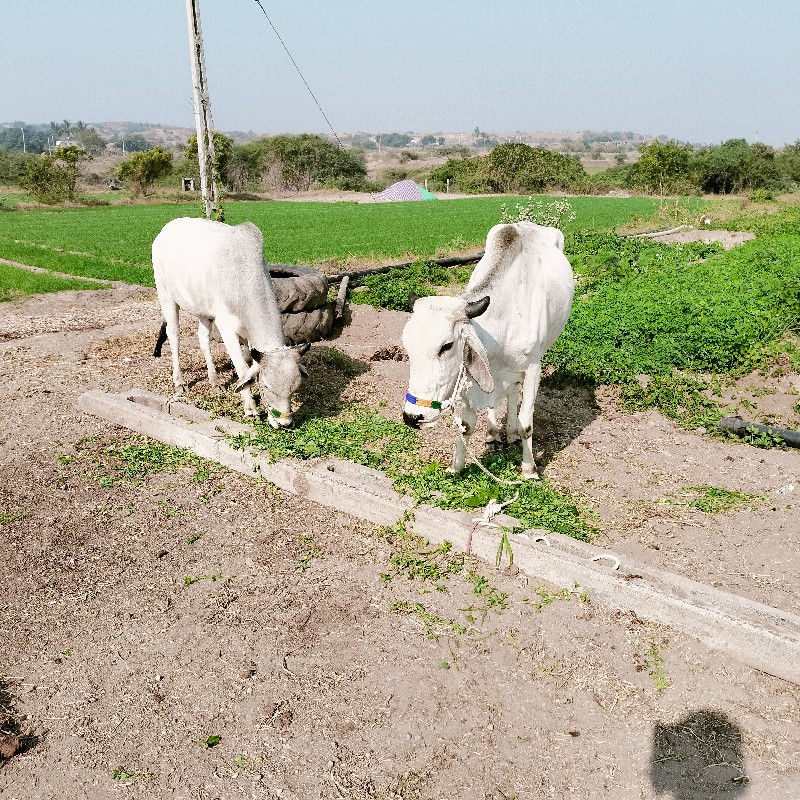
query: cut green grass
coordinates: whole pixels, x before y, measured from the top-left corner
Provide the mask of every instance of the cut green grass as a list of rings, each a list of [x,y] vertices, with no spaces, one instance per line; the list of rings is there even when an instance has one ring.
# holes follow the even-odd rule
[[[150,440],[143,436],[137,436],[127,443],[114,442],[103,446],[96,435],[79,440],[75,445],[73,453],[63,453],[58,455],[59,462],[65,465],[77,462],[86,467],[103,488],[111,488],[121,484],[136,485],[140,484],[151,475],[165,471],[175,473],[184,468],[194,468],[193,481],[203,482],[220,467],[199,457],[187,449],[178,448]],[[166,513],[175,515],[175,509],[166,508]]]
[[[254,421],[254,433],[232,437],[234,445],[241,448],[252,447],[265,451],[274,459],[287,457],[299,459],[337,457],[383,471],[392,478],[397,489],[419,501],[447,509],[466,509],[482,507],[494,498],[504,503],[518,493],[518,499],[506,508],[506,513],[518,518],[522,528],[546,528],[584,540],[592,538],[594,529],[588,520],[588,513],[566,494],[551,487],[546,480],[538,482],[524,481],[514,486],[499,485],[473,465],[454,476],[436,462],[425,464],[419,456],[419,435],[407,426],[387,419],[376,412],[363,407],[349,407],[330,417],[305,416],[302,410],[295,416],[296,428],[290,431],[276,431],[263,421]],[[482,459],[482,464],[502,480],[518,482],[522,452],[516,451],[489,454]]]
[[[688,502],[689,506],[707,514],[712,514],[744,508],[755,509],[764,499],[763,495],[759,495],[739,492],[717,487],[705,485],[697,487],[687,487],[683,492],[698,495]]]
[[[111,288],[109,284],[65,278],[46,273],[36,272],[0,263],[0,301],[6,301],[35,294],[56,292],[67,290],[94,290]]]

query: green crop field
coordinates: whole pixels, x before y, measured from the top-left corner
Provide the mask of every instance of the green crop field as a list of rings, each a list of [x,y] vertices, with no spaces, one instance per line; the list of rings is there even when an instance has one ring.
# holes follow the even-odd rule
[[[33,294],[57,292],[64,290],[92,290],[109,288],[108,284],[77,279],[63,278],[46,273],[35,272],[0,263],[0,301],[7,301],[22,296]]]
[[[493,197],[422,203],[373,204],[262,201],[226,203],[226,218],[231,225],[250,219],[264,232],[266,259],[272,263],[312,264],[325,260],[343,260],[353,256],[387,262],[412,257],[433,257],[438,251],[482,248],[489,228],[500,220],[502,203],[510,206],[525,198]],[[179,216],[200,216],[198,206],[185,204],[161,204],[22,211],[9,211],[0,215],[0,257],[80,276],[152,285],[150,246],[155,236],[167,221]],[[648,218],[657,211],[658,201],[648,198],[612,198],[578,197],[570,199],[578,219],[567,228],[608,230],[637,218]]]

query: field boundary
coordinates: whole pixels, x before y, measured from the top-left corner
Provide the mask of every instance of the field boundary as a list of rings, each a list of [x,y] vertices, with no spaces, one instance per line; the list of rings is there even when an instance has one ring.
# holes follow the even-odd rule
[[[624,559],[617,570],[609,566],[608,553],[596,547],[550,531],[532,530],[511,537],[515,565],[530,577],[562,586],[568,585],[588,594],[592,602],[678,629],[742,663],[796,684],[800,684],[800,617],[668,572]],[[334,458],[311,461],[282,460],[273,462],[255,448],[234,449],[227,437],[251,431],[250,427],[222,418],[212,419],[210,414],[193,406],[133,388],[122,393],[86,392],[78,398],[78,407],[85,412],[171,445],[190,449],[198,455],[252,477],[268,480],[284,490],[379,525],[390,525],[413,513],[410,524],[416,533],[437,544],[447,540],[459,551],[468,550],[492,564],[498,552],[498,530],[474,527],[472,514],[415,504],[411,498],[395,492],[388,477],[375,470]],[[514,519],[497,518],[502,524],[513,525]]]

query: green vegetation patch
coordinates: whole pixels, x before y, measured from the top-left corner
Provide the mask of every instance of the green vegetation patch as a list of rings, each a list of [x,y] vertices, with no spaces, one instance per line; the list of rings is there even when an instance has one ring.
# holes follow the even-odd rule
[[[56,292],[64,290],[91,290],[112,288],[108,284],[64,278],[50,274],[31,271],[0,263],[0,301],[7,301],[18,297],[35,294]]]
[[[392,421],[365,407],[350,407],[331,417],[317,417],[301,410],[295,417],[296,427],[288,431],[276,431],[263,421],[254,421],[254,433],[233,437],[234,446],[255,447],[266,452],[274,459],[286,457],[301,459],[336,457],[383,471],[393,479],[396,488],[416,500],[446,509],[476,509],[476,513],[492,499],[504,502],[518,496],[504,511],[518,518],[523,529],[537,527],[558,531],[582,540],[589,540],[595,531],[587,520],[587,513],[573,499],[551,487],[546,481],[536,482],[520,480],[521,451],[489,454],[482,459],[483,465],[502,480],[513,481],[515,485],[499,485],[473,465],[457,476],[451,474],[436,462],[425,464],[419,454],[419,438],[416,432],[401,423]]]
[[[186,467],[194,468],[194,481],[203,481],[218,469],[216,465],[201,458],[188,449],[179,448],[153,441],[143,436],[136,436],[126,443],[114,442],[104,446],[98,436],[90,436],[80,440],[75,444],[74,453],[58,455],[58,460],[65,465],[75,461],[88,466],[101,486],[107,488],[123,484],[140,484],[150,475],[166,471],[174,473]]]
[[[435,257],[439,250],[482,248],[489,228],[501,218],[501,207],[528,198],[501,196],[490,198],[470,198],[437,203],[325,203],[270,201],[226,202],[226,220],[233,225],[249,219],[264,232],[266,260],[271,263],[311,264],[322,261],[368,258],[387,262]],[[161,204],[15,211],[0,214],[0,257],[75,274],[152,286],[151,249],[153,239],[169,220],[184,216],[202,216],[198,205]],[[650,198],[614,198],[578,197],[571,200],[583,228],[608,229],[637,217],[651,216],[657,209],[657,201]]]
[[[705,485],[697,487],[687,487],[684,492],[698,495],[688,502],[689,506],[707,514],[711,514],[729,511],[744,507],[754,508],[765,498],[761,495],[751,494],[728,490],[723,488]]]
[[[408,310],[409,298],[413,295],[420,297],[435,295],[437,288],[454,284],[465,284],[469,279],[474,265],[455,267],[443,267],[432,262],[418,261],[408,267],[368,276],[363,279],[364,289],[351,293],[350,302],[358,304],[368,304],[378,308],[384,308],[402,311]]]
[[[104,280],[111,280],[147,286],[154,286],[154,282],[152,268],[133,265],[94,255],[69,252],[35,244],[0,239],[0,257],[28,265],[73,275]],[[107,285],[90,284],[80,288],[111,288]]]
[[[678,250],[665,245],[633,245],[629,239],[611,247],[609,236],[577,240],[577,261],[588,278],[580,283],[567,329],[547,355],[547,362],[581,380],[597,383],[627,383],[639,375],[668,376],[675,369],[699,373],[743,372],[756,366],[764,347],[800,322],[800,239],[789,236],[773,236],[753,241],[741,247],[698,261],[703,251],[685,246]]]

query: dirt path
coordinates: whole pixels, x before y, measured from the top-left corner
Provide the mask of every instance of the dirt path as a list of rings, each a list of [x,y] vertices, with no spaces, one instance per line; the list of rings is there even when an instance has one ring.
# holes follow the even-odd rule
[[[22,750],[0,766],[0,796],[22,800],[129,798],[467,798],[631,798],[792,798],[800,794],[800,688],[744,667],[673,631],[595,605],[486,564],[469,561],[463,573],[435,585],[392,575],[393,535],[229,472],[198,473],[191,464],[126,483],[114,479],[121,454],[142,452],[138,438],[75,410],[75,398],[88,388],[170,390],[169,365],[150,356],[159,316],[151,290],[130,288],[35,297],[0,309],[0,444],[0,722],[6,732],[22,734]],[[603,545],[797,612],[799,520],[794,498],[800,487],[797,453],[754,450],[681,431],[655,414],[622,415],[611,398],[544,385],[535,430],[546,477],[597,510]],[[353,306],[351,323],[332,344],[371,368],[344,388],[346,398],[370,393],[394,406],[405,389],[406,363],[385,358],[397,344],[405,315]],[[707,483],[765,496],[754,509],[707,516],[688,507],[682,489]],[[197,395],[203,391],[203,359],[188,339],[184,360]],[[448,432],[434,429],[425,444],[432,456],[448,457]],[[2,736],[0,752],[13,750],[13,735]]]

